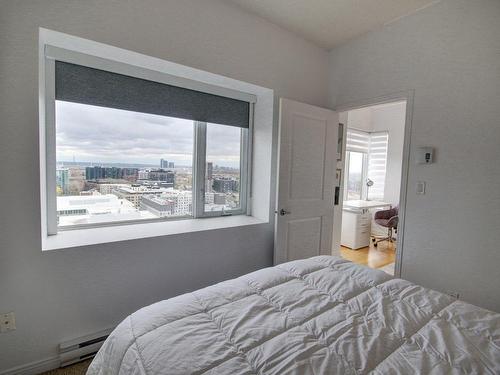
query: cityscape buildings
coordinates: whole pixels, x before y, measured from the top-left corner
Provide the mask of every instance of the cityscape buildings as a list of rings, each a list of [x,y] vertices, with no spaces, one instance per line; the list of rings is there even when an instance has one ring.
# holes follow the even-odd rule
[[[133,220],[174,217],[188,217],[193,215],[192,167],[175,167],[175,163],[162,159],[159,167],[137,167],[133,165],[85,165],[81,166],[74,163],[60,163],[56,171],[57,187],[57,206],[58,222],[60,226],[65,226]],[[220,167],[207,161],[206,170],[204,205],[205,212],[226,211],[239,207],[239,169]]]
[[[217,192],[224,193],[226,193],[238,191],[238,182],[235,178],[231,177],[217,177],[213,179],[213,190]]]
[[[57,168],[56,171],[56,184],[58,191],[59,194],[68,194],[69,192],[69,170],[66,168]]]
[[[58,223],[62,226],[66,225],[93,224],[117,221],[147,219],[151,219],[157,217],[150,212],[137,210],[132,203],[119,198],[115,195],[111,194],[102,195],[98,193],[93,195],[69,196],[57,196],[57,205]]]
[[[139,168],[129,168],[109,167],[95,166],[93,167],[85,167],[85,176],[86,180],[112,179],[122,179],[126,180],[135,181],[138,177]]]
[[[174,188],[175,178],[175,174],[174,172],[170,170],[160,169],[153,169],[148,172],[148,178],[146,179],[153,181],[162,181],[172,185],[170,186]]]

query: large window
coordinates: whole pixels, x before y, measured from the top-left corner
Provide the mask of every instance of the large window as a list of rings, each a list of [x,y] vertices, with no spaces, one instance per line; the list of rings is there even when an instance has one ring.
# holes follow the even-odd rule
[[[64,53],[61,58],[47,55],[47,85],[50,94],[46,106],[49,120],[47,132],[49,137],[47,143],[47,214],[49,233],[54,235],[58,230],[137,222],[245,214],[247,210],[247,186],[250,179],[249,172],[252,101],[225,95],[228,91],[216,92],[193,90],[190,84],[177,86],[165,83],[169,77],[121,66],[116,69],[101,69],[98,63],[82,65],[66,61]]]
[[[384,196],[387,158],[388,144],[388,132],[365,132],[352,129],[348,129],[347,133],[346,148],[346,164],[345,169],[346,173],[345,190],[344,192],[345,200],[383,200]]]

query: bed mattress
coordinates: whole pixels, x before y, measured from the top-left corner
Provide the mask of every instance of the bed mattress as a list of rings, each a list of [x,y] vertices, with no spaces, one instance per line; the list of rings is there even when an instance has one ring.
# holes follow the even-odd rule
[[[500,315],[400,279],[394,279],[383,272],[366,268],[335,257],[322,256],[288,263],[264,269],[190,293],[153,304],[130,315],[113,331],[96,356],[88,371],[87,375],[139,374],[344,374],[500,374]]]

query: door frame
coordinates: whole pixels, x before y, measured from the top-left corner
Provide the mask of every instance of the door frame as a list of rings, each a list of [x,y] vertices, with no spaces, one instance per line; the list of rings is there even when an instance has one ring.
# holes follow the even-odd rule
[[[402,259],[404,248],[404,241],[406,212],[408,189],[409,168],[410,164],[411,136],[413,114],[414,98],[415,90],[402,91],[367,99],[345,103],[337,106],[335,110],[339,113],[372,106],[406,100],[406,106],[404,136],[402,162],[402,169],[400,193],[399,205],[398,244],[396,253],[395,272],[394,276],[400,278],[402,273]],[[342,160],[345,160],[346,151],[344,147]],[[343,131],[347,132],[347,123]]]

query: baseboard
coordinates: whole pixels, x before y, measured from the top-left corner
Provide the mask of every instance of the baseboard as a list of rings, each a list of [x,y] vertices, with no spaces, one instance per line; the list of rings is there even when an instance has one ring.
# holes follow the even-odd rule
[[[47,359],[36,361],[26,364],[14,367],[10,369],[4,370],[0,370],[0,375],[37,375],[43,372],[58,368],[60,365],[60,361],[58,356],[47,358]]]

